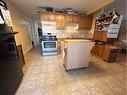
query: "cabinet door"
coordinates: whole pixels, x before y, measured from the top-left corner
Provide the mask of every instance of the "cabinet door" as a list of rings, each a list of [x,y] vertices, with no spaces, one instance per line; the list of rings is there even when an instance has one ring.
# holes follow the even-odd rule
[[[49,18],[49,17],[48,13],[43,13],[41,16],[41,20],[48,20]]]
[[[95,44],[92,50],[92,54],[93,54],[98,57],[102,58],[103,57],[104,45],[97,45]]]
[[[109,56],[110,52],[110,49],[108,45],[106,45],[105,44],[104,49],[102,54],[103,60],[108,61]]]
[[[61,14],[56,14],[56,28],[59,29],[64,29],[65,27],[66,22],[65,21],[65,15]]]
[[[71,15],[66,15],[66,24],[70,23],[68,22],[73,22],[73,16]]]
[[[85,16],[84,19],[85,19],[84,23],[84,27],[87,29],[91,29],[92,24],[92,20],[93,20],[92,16]]]
[[[78,23],[79,23],[79,16],[75,15],[73,15],[73,22]]]
[[[41,19],[44,20],[55,21],[56,20],[55,13],[50,13],[46,12],[48,13],[44,13],[41,15]]]
[[[79,29],[84,29],[85,21],[84,16],[80,16],[79,19]]]
[[[79,28],[82,29],[90,29],[92,25],[92,16],[80,16],[79,19]]]
[[[103,41],[107,41],[107,32],[105,31],[96,31],[95,30],[93,39],[96,40]]]
[[[49,15],[49,20],[51,21],[55,21],[56,20],[56,16],[55,13],[51,13],[47,14]]]
[[[65,20],[66,18],[66,24],[68,24],[70,22],[78,23],[79,21],[79,16],[73,15],[66,15]]]

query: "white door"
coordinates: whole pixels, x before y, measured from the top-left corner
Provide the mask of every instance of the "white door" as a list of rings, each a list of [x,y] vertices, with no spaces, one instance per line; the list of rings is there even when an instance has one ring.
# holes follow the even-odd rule
[[[29,21],[28,24],[27,28],[28,26],[28,31],[30,36],[31,42],[32,44],[32,41],[35,42],[35,38],[33,37],[35,37],[34,30],[34,26],[32,21]]]

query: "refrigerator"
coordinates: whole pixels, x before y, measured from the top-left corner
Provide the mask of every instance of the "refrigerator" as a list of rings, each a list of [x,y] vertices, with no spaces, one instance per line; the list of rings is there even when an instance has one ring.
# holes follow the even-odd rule
[[[22,66],[21,65],[19,61],[19,58],[16,46],[16,44],[14,36],[15,35],[12,28],[12,25],[9,12],[7,8],[7,5],[5,1],[1,0],[0,1],[0,95],[14,95],[16,92],[22,80],[23,76]]]

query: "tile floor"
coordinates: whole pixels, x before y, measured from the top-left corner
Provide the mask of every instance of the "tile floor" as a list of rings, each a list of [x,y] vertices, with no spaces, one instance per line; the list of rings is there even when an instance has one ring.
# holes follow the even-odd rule
[[[121,64],[122,65],[127,66],[126,61],[127,57],[125,51],[123,54],[122,52],[118,54],[117,59],[117,63]]]
[[[24,67],[24,77],[22,82],[18,90],[17,91],[16,95],[125,95],[126,88],[125,87],[125,73],[126,69],[125,66],[115,63],[109,64],[93,56],[91,56],[90,64],[88,68],[84,69],[71,70],[71,71],[66,72],[63,66],[61,55],[55,56],[51,56],[45,57],[41,55],[41,51],[39,51],[39,48],[35,48],[25,55],[26,64]]]

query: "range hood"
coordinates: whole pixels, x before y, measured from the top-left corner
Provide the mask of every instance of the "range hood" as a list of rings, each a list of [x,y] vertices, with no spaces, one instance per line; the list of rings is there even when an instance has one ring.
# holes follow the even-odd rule
[[[74,23],[70,22],[71,23],[68,23],[65,29],[65,33],[77,33],[78,31],[77,32],[78,28],[78,23]]]

